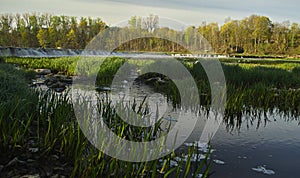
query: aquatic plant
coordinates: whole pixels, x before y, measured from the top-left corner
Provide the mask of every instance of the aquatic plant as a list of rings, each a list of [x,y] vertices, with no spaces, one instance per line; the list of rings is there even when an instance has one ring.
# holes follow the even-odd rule
[[[125,177],[138,177],[142,176],[149,177],[181,177],[185,175],[190,175],[201,172],[208,176],[209,166],[205,163],[209,153],[201,162],[192,163],[188,160],[184,161],[176,161],[174,157],[182,157],[187,155],[198,154],[196,148],[191,148],[187,153],[179,152],[175,150],[170,154],[159,160],[137,163],[121,161],[106,155],[94,147],[87,139],[81,131],[77,121],[75,117],[71,101],[68,92],[61,93],[57,93],[51,90],[37,90],[31,89],[22,77],[22,71],[18,72],[13,66],[0,64],[0,70],[1,74],[0,97],[2,98],[0,106],[0,127],[1,125],[0,150],[2,156],[13,154],[16,149],[20,150],[33,150],[34,154],[39,157],[46,157],[54,154],[64,157],[68,162],[72,169],[63,174],[72,177],[114,177],[118,176]],[[133,140],[150,140],[156,137],[163,132],[160,128],[161,120],[152,128],[146,128],[134,127],[125,122],[122,122],[116,112],[116,108],[110,105],[110,101],[99,98],[98,108],[106,123],[118,136],[127,138]],[[132,103],[132,109],[143,116],[148,113],[148,108],[140,104]],[[182,169],[184,170],[184,175],[180,170]]]

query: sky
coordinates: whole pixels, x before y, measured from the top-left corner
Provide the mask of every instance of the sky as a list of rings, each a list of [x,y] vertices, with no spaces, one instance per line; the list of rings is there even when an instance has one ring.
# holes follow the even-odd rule
[[[120,23],[120,21],[127,21],[133,16],[147,16],[150,14],[154,14],[160,17],[167,18],[182,22],[186,25],[190,25],[199,26],[204,20],[208,23],[212,22],[216,22],[222,25],[227,17],[239,20],[244,18],[253,14],[268,16],[273,22],[281,22],[287,20],[294,22],[300,23],[300,13],[299,9],[300,5],[300,0],[253,0],[249,1],[235,0],[190,0],[186,1],[182,0],[0,0],[0,14],[7,13],[19,13],[32,12],[49,13],[55,15],[66,15],[82,17],[99,17],[110,26]]]

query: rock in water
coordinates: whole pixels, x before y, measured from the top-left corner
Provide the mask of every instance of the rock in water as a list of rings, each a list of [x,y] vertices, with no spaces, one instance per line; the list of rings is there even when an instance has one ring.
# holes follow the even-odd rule
[[[35,69],[35,72],[39,75],[47,75],[51,73],[51,70],[49,69]]]
[[[36,175],[24,175],[19,178],[40,178],[40,175],[38,174],[34,174]]]

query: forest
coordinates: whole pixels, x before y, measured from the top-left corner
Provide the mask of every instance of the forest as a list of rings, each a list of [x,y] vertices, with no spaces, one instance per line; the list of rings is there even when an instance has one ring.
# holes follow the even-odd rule
[[[128,32],[135,32],[132,34],[158,34],[169,37],[176,38],[182,41],[184,46],[179,46],[160,38],[142,39],[137,39],[119,47],[118,50],[123,51],[134,51],[141,50],[159,52],[183,52],[185,48],[197,49],[201,46],[202,36],[208,41],[212,48],[214,53],[223,54],[273,55],[279,55],[296,56],[300,54],[300,26],[298,23],[286,21],[280,22],[272,22],[269,17],[257,15],[252,15],[239,20],[226,19],[223,25],[214,22],[210,23],[198,21],[202,24],[198,26],[190,26],[183,31],[179,31],[165,27],[159,25],[159,16],[151,14],[145,18],[134,16],[128,21],[128,27],[109,27],[101,18],[81,17],[80,18],[62,15],[59,16],[46,13],[25,13],[23,14],[4,14],[0,15],[0,47],[47,48],[78,49],[84,49],[87,44],[100,32],[108,28],[112,34],[117,31],[122,31],[124,36]],[[116,36],[107,40],[106,45],[110,46],[123,36]]]

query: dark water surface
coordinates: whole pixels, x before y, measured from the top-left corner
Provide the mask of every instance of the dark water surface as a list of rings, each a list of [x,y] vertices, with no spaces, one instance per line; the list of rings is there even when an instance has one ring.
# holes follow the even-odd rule
[[[272,114],[267,113],[268,121],[265,122],[264,116],[262,116],[259,127],[257,127],[259,119],[254,116],[244,115],[242,118],[242,122],[239,128],[222,123],[217,132],[211,141],[214,151],[210,156],[210,160],[213,160],[211,171],[213,173],[211,177],[222,178],[237,178],[241,177],[245,178],[260,177],[283,177],[296,178],[300,177],[300,133],[299,118],[292,119],[287,116],[284,116],[273,110]],[[168,107],[172,106],[165,96],[161,94],[154,95],[155,92],[149,87],[144,85],[142,87],[140,84],[130,87],[130,93],[138,101],[142,101],[145,96],[151,96],[150,100],[158,102],[159,105],[160,115],[165,111],[164,107]],[[207,119],[208,118],[199,116],[197,117],[198,121],[192,133],[184,143],[191,143],[199,140]],[[259,166],[263,166],[266,170],[266,172],[259,172],[252,169]],[[224,162],[225,164],[215,163],[216,159]],[[184,144],[182,148],[188,148]],[[193,124],[189,127],[193,128]],[[249,120],[251,117],[252,123]],[[152,111],[156,108],[155,106]]]
[[[300,177],[300,133],[299,118],[292,119],[287,116],[284,116],[278,113],[274,110],[272,114],[268,113],[266,114],[268,121],[265,122],[264,116],[262,116],[259,127],[257,127],[259,119],[254,116],[244,115],[242,121],[240,128],[233,126],[229,126],[222,123],[212,140],[212,145],[215,150],[210,157],[211,160],[219,160],[224,162],[224,164],[218,164],[214,162],[212,164],[211,172],[213,172],[212,177],[222,178],[255,177],[285,177],[296,178]],[[197,123],[194,130],[185,143],[191,143],[195,141],[199,141],[204,126],[207,118],[200,115]],[[155,101],[155,96],[149,87],[143,86],[135,86],[135,90],[131,89],[131,93],[136,93],[135,97],[142,99],[145,95],[152,96],[152,100]],[[251,168],[257,168],[258,166],[262,166],[266,169],[268,174],[261,172],[257,172]],[[156,101],[167,102],[162,100],[163,95],[158,95]],[[249,120],[251,117],[252,123]]]
[[[263,117],[258,127],[257,127],[259,119],[255,116],[243,115],[241,125],[239,128],[222,123],[216,134],[211,141],[214,151],[209,157],[213,161],[211,170],[213,178],[237,178],[241,177],[245,178],[260,177],[281,177],[297,178],[300,177],[300,133],[299,118],[295,118],[293,119],[273,111],[272,113],[267,113],[268,120],[266,123]],[[154,102],[158,102],[160,116],[168,109],[164,108],[172,106],[172,105],[163,94],[154,95],[156,94],[150,87],[138,85],[128,87],[126,86],[127,82],[123,81],[122,87],[125,85],[123,95],[128,91],[134,96],[127,99],[131,100],[136,99],[141,102],[145,96],[150,96],[150,100]],[[199,141],[204,126],[206,121],[206,117],[198,117],[198,122],[189,138],[184,142],[191,143],[195,141]],[[254,169],[259,167],[261,166],[266,170],[260,172]],[[133,72],[133,77],[137,77],[137,73]],[[151,109],[155,110],[157,105],[156,105]],[[214,163],[217,159],[220,163]],[[182,148],[187,148],[183,144]],[[251,117],[252,123],[249,120]],[[192,129],[195,126],[191,125]]]
[[[213,173],[212,177],[224,178],[241,177],[288,177],[295,178],[300,177],[300,128],[297,121],[294,120],[290,121],[284,121],[288,118],[274,114],[268,118],[270,121],[265,124],[263,122],[258,129],[256,127],[257,121],[254,120],[254,125],[249,125],[248,129],[246,120],[243,122],[240,129],[227,130],[225,124],[221,125],[218,131],[212,140],[213,148],[217,150],[211,154],[211,159],[223,160],[226,164],[219,164],[213,163],[212,169]],[[201,120],[196,127],[192,135],[190,136],[189,141],[196,140],[199,136],[200,131],[201,133],[201,128],[205,122]],[[252,168],[256,168],[259,166],[264,166],[267,170],[271,170],[275,172],[275,174],[270,175],[252,170]]]

